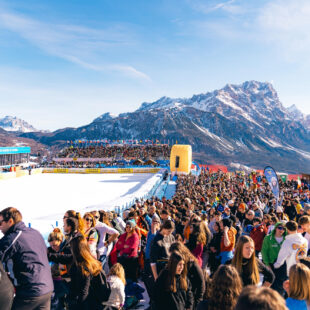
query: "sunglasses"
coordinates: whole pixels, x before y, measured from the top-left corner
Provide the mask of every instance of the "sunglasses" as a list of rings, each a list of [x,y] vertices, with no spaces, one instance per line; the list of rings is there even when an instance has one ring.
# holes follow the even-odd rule
[[[277,228],[277,229],[282,230],[284,230],[284,227],[280,226],[278,227]]]
[[[86,218],[84,219],[88,222],[91,222],[92,220],[92,218]]]
[[[99,219],[99,216],[94,216],[95,219]]]

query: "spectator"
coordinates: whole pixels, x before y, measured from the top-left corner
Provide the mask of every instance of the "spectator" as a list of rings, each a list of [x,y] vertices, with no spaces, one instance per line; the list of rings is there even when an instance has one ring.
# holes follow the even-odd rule
[[[135,230],[136,224],[134,220],[128,220],[126,224],[126,229],[125,233],[120,236],[115,246],[118,254],[118,262],[123,265],[125,270],[125,274],[127,279],[131,279],[132,281],[137,282],[138,260],[139,238],[138,234]]]
[[[232,226],[232,221],[229,219],[223,219],[220,223],[221,230],[223,233],[222,232],[221,247],[221,254],[220,252],[221,259],[221,263],[223,264],[228,260],[230,260],[233,256],[233,251],[235,244],[235,239],[236,231]]]
[[[308,242],[308,254],[310,254],[310,216],[308,215],[304,215],[306,216],[302,216],[299,220],[299,222],[298,222],[301,227],[303,231],[303,236]]]
[[[161,270],[165,268],[169,258],[169,248],[175,240],[174,236],[172,234],[175,228],[174,223],[170,220],[166,220],[162,225],[159,231],[154,238],[151,248],[150,254],[151,266],[152,271],[155,282],[156,281]]]
[[[96,309],[98,305],[95,298],[96,295],[94,290],[99,289],[91,285],[91,281],[93,277],[98,276],[102,269],[100,262],[95,259],[92,255],[89,249],[87,241],[82,235],[80,235],[70,241],[71,250],[73,255],[73,263],[70,269],[70,276],[71,278],[69,294],[69,310],[81,310]]]
[[[261,218],[257,217],[256,216],[253,220],[253,228],[250,233],[250,236],[253,240],[255,244],[255,253],[258,258],[258,256],[262,248],[263,240],[267,233],[267,229],[265,225],[262,222]]]
[[[192,308],[194,302],[190,283],[187,278],[186,269],[184,268],[185,262],[182,256],[178,252],[173,252],[170,257],[167,266],[160,274],[155,284],[155,297],[154,295],[155,309],[158,310],[188,310]]]
[[[258,259],[255,255],[255,250],[254,241],[250,237],[246,236],[241,236],[238,241],[236,247],[234,255],[231,263],[237,270],[242,280],[244,286],[251,285],[255,285],[259,284],[260,278],[259,274],[262,273],[264,278],[263,283],[264,286],[270,287],[274,280],[274,275],[272,271]]]
[[[119,234],[117,230],[110,226],[106,224],[99,221],[100,215],[98,211],[92,211],[91,213],[93,216],[95,220],[95,227],[98,233],[99,237],[97,246],[98,256],[99,261],[102,263],[103,268],[105,268],[105,263],[106,265],[107,258],[112,250],[113,246],[113,242],[118,238]],[[107,235],[109,235],[109,236],[107,240]]]
[[[279,221],[275,226],[275,227],[271,234],[266,236],[264,239],[262,249],[262,256],[263,262],[267,265],[265,266],[271,267],[275,275],[275,280],[273,284],[272,283],[272,288],[279,292],[283,297],[284,295],[283,283],[286,279],[286,270],[284,265],[279,269],[273,268],[273,264],[276,262],[279,252],[284,241],[287,233],[283,223]]]
[[[191,289],[193,294],[194,300],[194,310],[201,300],[205,291],[205,281],[203,272],[197,261],[197,260],[189,250],[183,243],[179,242],[175,242],[170,246],[169,253],[176,252],[181,254],[184,259],[185,264],[184,268],[186,268],[187,276],[191,284]]]
[[[3,268],[1,261],[0,263],[0,310],[4,310],[11,309],[12,304],[14,295],[14,288],[11,282]]]
[[[284,283],[284,287],[289,297],[286,301],[286,304],[289,310],[307,310],[307,304],[310,305],[310,269],[303,264],[299,263],[291,266],[289,273],[289,279]]]
[[[48,263],[46,248],[44,240],[39,232],[31,228],[27,228],[22,221],[22,216],[19,210],[10,207],[0,211],[0,229],[4,235],[0,242],[0,255],[1,261],[4,265],[7,272],[10,272],[10,276],[15,284],[16,292],[12,308],[13,310],[36,309],[50,309],[51,296],[53,291],[53,284],[50,267]]]
[[[255,310],[289,310],[286,306],[285,301],[277,292],[269,288],[265,287],[247,286],[243,290],[240,296],[239,296],[235,310],[250,310],[248,309]]]
[[[215,273],[212,279],[210,287],[210,291],[208,293],[208,299],[201,302],[198,306],[197,310],[219,310],[217,309],[226,310],[233,310],[237,302],[238,297],[242,290],[242,283],[239,275],[237,271],[233,266],[225,265],[221,265]]]
[[[111,289],[111,293],[109,298],[107,302],[103,302],[104,307],[103,310],[107,310],[120,309],[122,308],[125,302],[125,288],[126,282],[125,277],[125,273],[124,269],[122,265],[118,263],[114,264],[116,265],[113,265],[109,272],[108,278],[108,282],[110,285]]]
[[[275,268],[280,268],[286,261],[287,272],[287,276],[291,266],[297,263],[297,259],[299,259],[306,256],[308,247],[308,241],[299,233],[297,233],[298,226],[296,222],[292,221],[286,222],[287,235],[283,243],[279,252],[277,260],[274,265]]]
[[[94,216],[89,212],[86,212],[83,217],[84,223],[84,233],[83,233],[87,241],[90,251],[93,256],[93,257],[97,259],[98,255],[97,251],[97,247],[99,239],[98,233],[95,227],[96,223]]]

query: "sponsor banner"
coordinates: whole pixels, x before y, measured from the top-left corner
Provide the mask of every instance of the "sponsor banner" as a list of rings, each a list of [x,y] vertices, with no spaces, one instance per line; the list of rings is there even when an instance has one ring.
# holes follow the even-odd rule
[[[43,168],[42,174],[43,173],[73,173],[88,174],[109,173],[120,173],[124,174],[129,173],[157,173],[163,169],[159,168]]]
[[[36,169],[31,169],[31,175],[41,174],[43,171],[43,169],[41,168],[34,168]]]
[[[31,148],[29,147],[0,147],[0,155],[11,154],[26,154],[31,153]]]
[[[29,171],[27,170],[19,170],[17,171],[16,172],[16,177],[20,177],[29,175]]]
[[[73,157],[75,158],[53,158],[53,161],[56,162],[111,162],[116,159],[110,158],[79,158]]]
[[[133,170],[135,169],[131,168],[118,168],[117,171],[117,173],[133,173]]]
[[[68,173],[68,168],[54,168],[53,171],[55,173]]]
[[[0,173],[0,180],[2,180],[11,179],[16,177],[16,172],[7,172],[5,173]]]
[[[266,178],[269,185],[270,186],[273,193],[277,200],[278,203],[279,199],[279,184],[277,175],[275,171],[272,167],[268,166],[264,169],[264,174]]]
[[[99,168],[86,168],[85,173],[89,174],[100,173],[101,172]]]

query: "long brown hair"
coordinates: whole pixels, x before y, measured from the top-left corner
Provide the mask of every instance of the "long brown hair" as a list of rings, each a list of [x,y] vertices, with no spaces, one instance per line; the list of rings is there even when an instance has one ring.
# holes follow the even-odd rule
[[[69,215],[66,217],[72,217],[77,219],[78,221],[78,231],[82,234],[84,234],[84,222],[82,218],[80,213],[73,210],[69,210],[64,213]]]
[[[294,299],[301,300],[306,300],[308,304],[309,302],[310,304],[310,269],[305,265],[301,263],[297,263],[290,268],[289,273],[289,289],[288,296]]]
[[[185,264],[185,261],[181,254],[177,252],[173,252],[170,256],[167,266],[168,274],[166,285],[166,289],[175,293],[177,291],[176,286],[176,269],[179,262],[184,261]],[[180,276],[180,286],[183,290],[187,290],[187,276],[186,269],[184,268]]]
[[[236,246],[234,256],[232,260],[232,265],[236,268],[240,275],[242,274],[243,266],[243,248],[245,244],[249,242],[253,244],[254,246],[254,242],[252,238],[248,236],[244,235],[245,236],[240,236]],[[247,265],[251,274],[252,284],[258,284],[260,279],[259,275],[259,271],[255,255],[254,251]]]
[[[71,250],[73,255],[74,261],[75,262],[77,266],[81,268],[82,272],[85,276],[93,275],[95,276],[99,274],[102,268],[102,266],[100,262],[93,257],[89,249],[89,247],[86,238],[83,236],[79,235],[71,240],[70,242]]]
[[[213,276],[210,288],[208,307],[209,310],[219,310],[217,309],[226,310],[230,310],[234,309],[237,302],[238,297],[242,290],[242,282],[236,268],[230,265],[221,265],[217,270]]]

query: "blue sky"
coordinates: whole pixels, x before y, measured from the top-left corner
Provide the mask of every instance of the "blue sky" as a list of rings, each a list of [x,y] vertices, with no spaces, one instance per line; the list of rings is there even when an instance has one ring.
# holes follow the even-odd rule
[[[210,0],[55,0],[0,0],[0,117],[11,115],[20,117],[40,129],[54,130],[62,127],[84,125],[105,112],[116,114],[135,110],[144,102],[154,101],[163,96],[186,97],[220,88],[229,83],[239,84],[247,80],[267,81],[273,83],[285,107],[294,104],[306,114],[310,114],[310,1],[306,0],[255,0],[224,0],[220,1]]]

